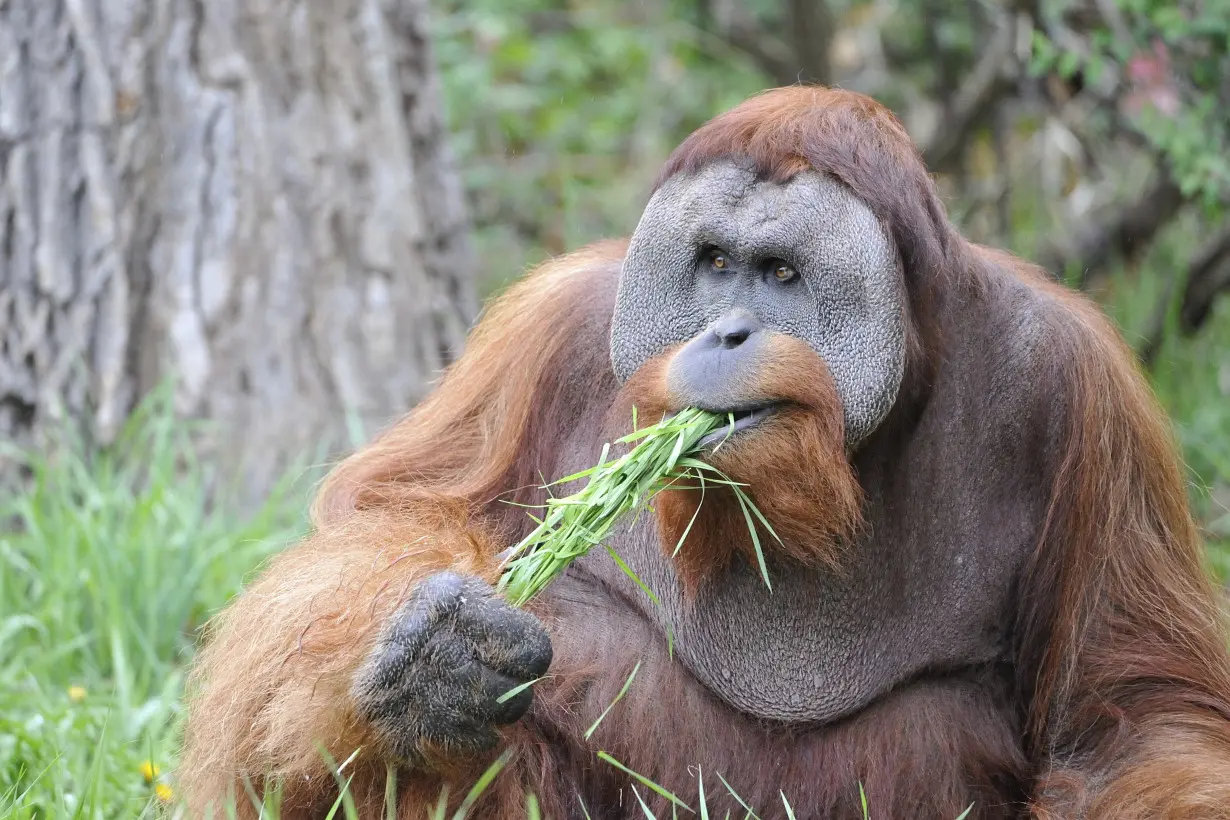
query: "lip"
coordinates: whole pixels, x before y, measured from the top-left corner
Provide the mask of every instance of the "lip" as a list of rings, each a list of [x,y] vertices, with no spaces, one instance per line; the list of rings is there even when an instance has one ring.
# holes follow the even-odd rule
[[[781,409],[779,403],[770,403],[748,408],[742,408],[737,410],[713,411],[722,415],[734,414],[733,431],[732,425],[728,422],[718,429],[708,434],[699,441],[698,446],[705,447],[723,442],[728,436],[733,437],[741,432],[754,428]]]

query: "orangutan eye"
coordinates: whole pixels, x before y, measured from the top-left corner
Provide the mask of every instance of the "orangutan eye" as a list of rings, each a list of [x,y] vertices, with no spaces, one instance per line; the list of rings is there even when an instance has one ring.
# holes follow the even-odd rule
[[[729,259],[722,253],[717,250],[710,252],[709,259],[710,265],[717,270],[726,270],[729,266]]]
[[[796,271],[790,266],[783,262],[779,262],[774,265],[772,270],[775,280],[783,284],[793,281],[797,276]]]

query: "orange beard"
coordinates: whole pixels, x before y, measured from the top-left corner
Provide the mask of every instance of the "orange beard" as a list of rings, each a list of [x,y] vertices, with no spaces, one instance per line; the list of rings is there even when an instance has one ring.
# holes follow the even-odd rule
[[[861,524],[863,493],[845,454],[843,410],[834,382],[825,362],[803,342],[782,334],[774,334],[750,397],[789,402],[752,430],[742,432],[703,457],[742,487],[781,539],[780,543],[756,521],[762,549],[811,567],[839,568],[842,548],[854,538]],[[754,567],[758,564],[746,517],[730,488],[706,482],[702,493],[698,480],[688,480],[660,493],[653,501],[659,538],[665,554],[672,555],[685,588],[690,594],[728,566],[739,553]],[[621,426],[627,428],[634,405],[643,424],[684,408],[667,393],[665,376],[676,347],[650,361],[628,380],[615,401],[613,412],[622,414]],[[686,530],[688,536],[675,554],[676,547]]]

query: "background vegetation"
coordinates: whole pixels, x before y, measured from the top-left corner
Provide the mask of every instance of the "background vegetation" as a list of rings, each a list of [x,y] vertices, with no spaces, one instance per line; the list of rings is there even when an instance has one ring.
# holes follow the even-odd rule
[[[972,237],[1039,260],[1100,300],[1139,351],[1185,449],[1196,507],[1208,534],[1212,569],[1230,580],[1230,311],[1222,294],[1230,283],[1230,226],[1225,211],[1230,171],[1230,2],[1177,3],[1149,0],[993,3],[976,0],[754,0],[571,0],[439,0],[435,7],[435,47],[478,242],[482,293],[490,296],[532,262],[591,240],[632,230],[656,167],[678,140],[703,120],[762,88],[799,79],[835,82],[876,95],[900,113],[937,172],[955,221]],[[203,505],[209,466],[192,464],[183,430],[156,395],[130,423],[121,444],[105,453],[37,460],[31,489],[16,498],[0,498],[0,519],[17,523],[0,536],[0,817],[122,817],[152,813],[173,786],[174,746],[183,673],[197,626],[239,588],[247,573],[300,532],[308,475],[293,475],[265,507],[240,519]]]

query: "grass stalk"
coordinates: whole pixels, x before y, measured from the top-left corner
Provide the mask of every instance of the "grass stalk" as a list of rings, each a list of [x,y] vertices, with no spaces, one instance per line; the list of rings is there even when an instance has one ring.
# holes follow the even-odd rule
[[[743,510],[765,584],[771,587],[755,520],[759,521],[777,539],[777,535],[739,484],[711,465],[697,458],[702,440],[725,425],[733,432],[733,414],[721,415],[689,407],[650,426],[641,428],[615,442],[621,444],[637,443],[616,460],[609,460],[610,442],[603,446],[597,465],[555,481],[547,487],[585,478],[589,480],[581,490],[568,496],[547,498],[546,512],[535,529],[510,550],[498,587],[510,602],[519,607],[536,595],[578,558],[604,542],[619,521],[629,513],[643,509],[660,491],[696,478],[703,489],[708,484],[730,486]],[[632,573],[620,560],[621,570]]]

